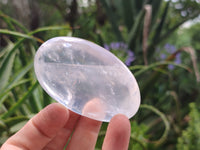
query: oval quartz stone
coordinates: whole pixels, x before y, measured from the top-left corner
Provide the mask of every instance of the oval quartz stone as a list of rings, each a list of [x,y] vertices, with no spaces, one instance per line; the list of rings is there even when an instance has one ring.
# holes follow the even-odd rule
[[[35,55],[34,66],[37,79],[44,90],[54,99],[72,111],[95,120],[109,122],[112,117],[117,114],[123,114],[130,118],[137,112],[140,104],[140,94],[137,82],[132,74],[124,64],[114,55],[105,49],[89,41],[83,39],[71,37],[57,37],[49,40],[42,44]]]

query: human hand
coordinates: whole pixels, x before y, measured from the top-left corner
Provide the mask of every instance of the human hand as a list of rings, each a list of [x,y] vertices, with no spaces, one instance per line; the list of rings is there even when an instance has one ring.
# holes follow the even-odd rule
[[[66,150],[94,150],[99,131],[101,126],[101,122],[84,117],[81,116],[70,111],[60,104],[54,103],[46,107],[30,120],[28,122],[21,130],[11,137],[2,145],[1,150],[58,150],[62,150],[70,138],[70,140]],[[103,145],[102,150],[127,150],[129,142],[130,134],[130,123],[127,117],[123,115],[115,115],[111,120],[108,127],[104,141]]]

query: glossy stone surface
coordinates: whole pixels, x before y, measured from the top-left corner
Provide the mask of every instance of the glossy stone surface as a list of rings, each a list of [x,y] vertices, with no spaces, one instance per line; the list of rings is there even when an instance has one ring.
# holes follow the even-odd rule
[[[109,122],[112,117],[117,114],[123,114],[130,118],[137,112],[140,104],[140,93],[137,82],[132,74],[124,64],[116,57],[111,53],[103,48],[89,41],[72,37],[56,37],[45,42],[38,50],[35,56],[34,65],[36,75],[39,82],[42,87],[51,97],[71,110],[79,114],[96,120]]]

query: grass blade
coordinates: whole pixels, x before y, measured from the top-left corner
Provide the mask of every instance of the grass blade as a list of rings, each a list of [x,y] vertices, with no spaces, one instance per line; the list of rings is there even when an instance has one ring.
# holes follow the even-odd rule
[[[0,108],[1,106],[1,105],[3,102],[7,93],[15,87],[24,83],[28,82],[30,80],[28,79],[19,81],[29,70],[30,72],[30,70],[33,66],[33,62],[32,60],[29,64],[13,75],[14,76],[12,80],[1,90],[0,95]]]
[[[135,5],[136,13],[138,14],[143,8],[143,6],[146,2],[148,0],[136,0],[134,1]]]
[[[144,10],[142,10],[137,16],[137,18],[136,18],[134,23],[132,27],[128,36],[128,43],[129,47],[132,47],[132,44],[134,47],[135,43],[137,37],[138,38],[139,33],[137,33],[141,30],[138,30],[142,27],[141,26],[143,20],[144,14]]]
[[[149,51],[148,58],[149,58],[153,57],[149,55],[152,54],[155,49],[155,47],[161,40],[161,36],[165,21],[166,21],[167,15],[169,10],[170,2],[169,0],[166,4],[166,5],[163,12],[161,16],[161,20],[159,24],[156,26],[154,30],[155,30],[155,34],[153,34],[151,45],[149,46],[148,51]],[[169,32],[168,30],[167,32]]]
[[[160,0],[152,0],[151,4],[152,6],[152,27],[154,23],[155,25],[156,23],[157,18],[158,20],[157,16],[158,18],[158,14],[161,14],[159,12],[161,8],[162,2],[164,1]]]
[[[7,128],[11,128],[12,126],[17,124],[18,123],[22,122],[23,121],[29,120],[30,118],[26,116],[18,116],[16,117],[12,117],[2,121],[6,124]]]
[[[116,34],[116,38],[117,37],[119,41],[124,41],[120,31],[119,32],[118,23],[115,21],[117,20],[116,17],[113,12],[112,9],[111,9],[106,1],[107,0],[100,0],[106,11],[106,13],[110,21],[115,34]]]
[[[127,28],[129,32],[131,28],[133,23],[133,18],[134,20],[133,15],[133,6],[132,1],[128,0],[121,0],[122,9],[123,11],[123,15],[124,21],[127,27]]]
[[[141,74],[145,72],[156,68],[156,67],[160,67],[170,65],[170,64],[175,66],[179,67],[188,71],[191,71],[189,67],[186,66],[181,64],[177,64],[173,62],[168,61],[164,61],[162,62],[158,62],[151,64],[147,66],[143,66],[142,69],[134,73],[134,74],[136,77],[141,75]],[[130,70],[134,70],[135,68],[134,66],[129,68]],[[138,66],[136,66],[136,68],[137,70]]]
[[[9,86],[9,88],[4,89],[0,94],[0,106],[1,108],[2,104],[7,97],[9,93],[10,91],[11,93],[11,89],[12,90],[16,87],[25,83],[30,82],[30,80],[28,79],[24,79],[26,80],[22,80],[13,84]]]
[[[66,30],[64,29],[69,30],[70,30],[72,29],[68,26],[48,26],[46,27],[42,27],[35,30],[29,33],[29,35],[32,35],[37,33],[46,31],[59,30]]]
[[[1,120],[0,121],[0,136],[3,134],[1,133],[7,130],[7,127],[5,123]]]
[[[20,80],[25,74],[33,68],[33,59],[30,63],[29,61],[29,64],[28,64],[20,70],[15,74],[12,76],[14,76],[12,80],[11,80],[7,86],[7,88],[9,88],[14,84]]]
[[[157,42],[157,39],[159,39],[161,34],[161,32],[162,30],[167,17],[167,14],[169,9],[170,1],[168,2],[167,3],[165,7],[164,11],[162,15],[161,20],[156,29],[154,30],[156,31],[154,36],[153,39],[153,44]]]
[[[11,50],[8,54],[6,58],[4,60],[1,65],[0,72],[0,92],[6,84],[7,84],[11,74],[14,61],[16,52]]]
[[[150,105],[142,104],[141,104],[140,108],[143,108],[148,109],[152,111],[159,116],[160,116],[161,120],[162,119],[165,126],[165,129],[163,134],[159,140],[155,141],[151,141],[151,143],[155,143],[156,146],[158,146],[164,142],[165,141],[170,130],[170,124],[165,114],[161,112],[156,108]]]
[[[6,34],[19,37],[26,38],[24,39],[38,40],[38,38],[31,36],[27,34],[19,33],[21,32],[12,31],[5,29],[0,29],[0,33],[5,34]]]
[[[26,92],[18,102],[12,105],[12,107],[6,112],[2,115],[1,116],[2,119],[5,119],[10,116],[20,107],[21,107],[21,106],[27,98],[31,95],[32,95],[33,91],[36,89],[39,84],[37,81],[30,87],[31,88],[27,91],[29,92]]]
[[[28,31],[25,27],[25,25],[24,27],[21,23],[9,16],[8,16],[2,12],[0,10],[0,18],[3,18],[3,20],[9,20],[10,24],[11,22],[16,25],[20,28],[20,29],[26,33],[28,33]],[[14,29],[14,28],[13,27],[13,29]]]

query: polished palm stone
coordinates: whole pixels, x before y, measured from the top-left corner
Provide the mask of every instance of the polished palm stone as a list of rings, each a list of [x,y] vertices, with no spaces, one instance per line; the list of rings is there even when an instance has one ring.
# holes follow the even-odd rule
[[[140,93],[137,82],[132,74],[124,64],[120,60],[107,50],[91,42],[83,39],[71,37],[57,37],[49,40],[42,44],[35,55],[34,64],[35,72],[38,80],[43,89],[54,99],[72,111],[95,120],[109,122],[112,117],[117,114],[123,114],[130,118],[137,112],[140,104]]]

